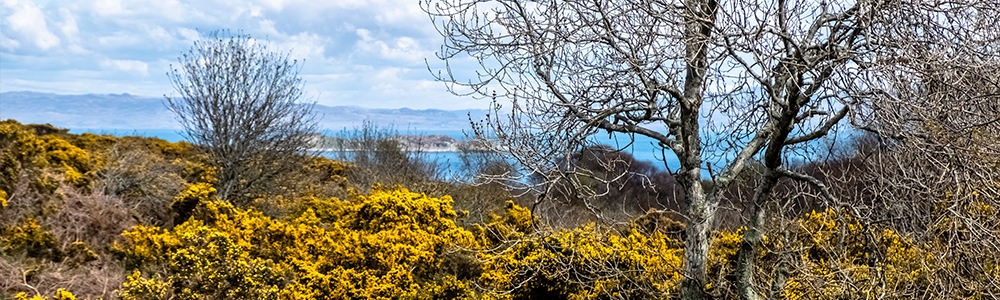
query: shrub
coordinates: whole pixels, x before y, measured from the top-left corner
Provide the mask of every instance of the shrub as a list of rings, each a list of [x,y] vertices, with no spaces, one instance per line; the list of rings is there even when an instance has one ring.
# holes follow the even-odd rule
[[[653,299],[668,298],[676,293],[680,280],[682,249],[678,248],[679,241],[666,237],[660,230],[644,234],[638,227],[619,232],[601,225],[589,224],[571,229],[562,229],[552,232],[545,230],[536,230],[532,223],[533,218],[528,210],[510,202],[506,214],[494,216],[488,224],[477,228],[486,249],[494,249],[480,254],[483,271],[477,282],[486,289],[485,299],[604,299],[608,298]]]
[[[29,257],[58,261],[62,259],[63,254],[58,245],[59,244],[52,232],[42,227],[35,218],[27,218],[23,224],[4,229],[3,234],[0,238],[0,254],[9,255],[25,255]]]
[[[42,143],[35,135],[33,130],[13,120],[0,121],[0,190],[5,195],[3,200],[7,205],[1,212],[5,213],[0,216],[0,226],[14,224],[20,220],[22,214],[38,214],[43,207],[48,206],[47,202],[56,197],[55,192],[59,185],[59,181],[53,173],[45,170],[48,164]]]
[[[799,236],[791,247],[802,249],[796,258],[803,265],[798,274],[789,280],[783,295],[792,299],[821,299],[863,298],[879,295],[890,295],[894,298],[907,299],[917,297],[928,285],[927,277],[935,271],[929,268],[933,263],[934,257],[926,250],[892,230],[862,224],[850,216],[839,214],[831,209],[823,212],[810,212],[797,221],[801,229],[793,234]],[[856,289],[846,288],[851,286],[860,287]]]
[[[54,295],[51,299],[54,300],[76,300],[76,297],[70,292],[61,288],[56,291]],[[48,298],[39,295],[35,295],[29,298],[26,293],[21,292],[15,295],[15,300],[47,300]]]
[[[780,229],[763,237],[763,244],[756,256],[758,282],[765,284],[758,291],[770,291],[770,296],[791,299],[858,299],[883,298],[904,299],[920,298],[929,285],[928,278],[934,274],[935,259],[926,245],[919,245],[897,232],[871,224],[863,224],[851,216],[830,209],[820,212],[809,212],[798,219],[779,224]],[[709,273],[713,280],[708,290],[717,296],[727,298],[737,297],[735,290],[735,268],[745,227],[733,231],[721,231],[714,233],[709,255]]]
[[[39,137],[39,141],[44,152],[46,161],[53,166],[59,166],[64,169],[64,177],[66,181],[76,187],[84,188],[89,186],[91,182],[94,168],[92,163],[90,154],[65,140],[51,135]]]
[[[122,297],[241,297],[268,298],[280,296],[304,299],[327,298],[394,298],[417,299],[463,298],[471,296],[468,283],[457,279],[455,275],[442,272],[446,254],[457,250],[454,245],[474,246],[475,241],[471,233],[457,226],[454,220],[456,216],[449,197],[432,198],[400,188],[389,190],[377,188],[369,195],[356,195],[347,200],[310,198],[302,202],[305,211],[297,218],[288,220],[272,219],[253,209],[238,209],[225,202],[201,201],[190,220],[170,230],[147,226],[137,226],[123,234],[124,241],[115,245],[117,255],[124,260],[128,268],[139,271],[128,278],[121,291]]]

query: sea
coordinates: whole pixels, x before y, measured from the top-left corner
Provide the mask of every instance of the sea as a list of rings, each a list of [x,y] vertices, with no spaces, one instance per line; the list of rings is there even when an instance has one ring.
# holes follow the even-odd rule
[[[641,136],[636,136],[633,142],[625,135],[617,136],[600,135],[591,137],[591,142],[612,146],[632,155],[636,160],[649,162],[660,170],[677,170],[679,162],[672,152],[662,150],[653,139]],[[173,142],[185,140],[183,131],[175,129],[119,129],[81,128],[79,129],[71,129],[70,133],[82,133],[107,134],[117,136],[133,136],[154,137]],[[448,174],[460,174],[462,169],[462,161],[458,152],[427,152],[421,153],[421,157],[429,161],[433,161]],[[399,134],[414,135],[444,135],[460,140],[467,140],[467,130],[413,130]],[[710,164],[717,167],[713,172],[719,172],[718,167],[724,165],[733,156],[725,154],[714,155],[710,153],[703,159],[707,162],[702,171],[702,177],[710,177]],[[324,134],[331,135],[342,131],[328,130]],[[335,157],[337,153],[329,152],[323,155],[330,157]],[[445,175],[446,178],[452,175]]]

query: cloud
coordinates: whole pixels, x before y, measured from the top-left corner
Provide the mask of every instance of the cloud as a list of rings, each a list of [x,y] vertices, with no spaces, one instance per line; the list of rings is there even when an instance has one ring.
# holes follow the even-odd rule
[[[4,2],[4,6],[14,12],[4,19],[4,23],[14,34],[19,36],[22,40],[30,40],[31,44],[42,50],[48,50],[60,44],[60,39],[49,30],[47,25],[45,16],[40,8],[33,3],[26,1],[9,0]],[[21,46],[19,42],[17,46]]]
[[[20,45],[19,41],[13,38],[9,37],[1,32],[0,33],[0,49],[4,49],[9,51],[13,51],[20,47]]]
[[[318,35],[314,33],[302,32],[296,35],[288,37],[278,45],[280,49],[288,49],[291,53],[292,58],[323,58],[325,54],[324,40]]]
[[[183,42],[190,44],[197,40],[201,38],[201,34],[196,30],[188,28],[180,28],[178,29],[177,30],[178,34],[184,39]]]
[[[121,14],[124,11],[121,0],[98,0],[93,2],[93,11],[102,16],[105,16]]]
[[[144,76],[148,76],[148,67],[147,63],[141,61],[133,60],[115,60],[107,59],[102,62],[102,66],[120,71],[131,73]]]
[[[393,60],[399,63],[413,64],[421,62],[424,57],[428,57],[431,53],[422,49],[420,45],[412,38],[405,36],[393,37],[391,42],[387,42],[373,37],[371,32],[367,29],[360,28],[355,31],[360,40],[356,42],[357,51],[362,54],[378,53],[382,59]]]
[[[44,1],[0,0],[0,17],[3,27],[0,31],[0,50],[4,80],[0,81],[0,91],[31,90],[44,92],[109,94],[126,92],[155,97],[173,90],[165,74],[172,63],[208,32],[223,29],[242,32],[266,41],[269,49],[290,54],[291,59],[305,59],[300,75],[305,79],[305,93],[323,105],[357,105],[370,107],[453,108],[486,107],[488,103],[455,98],[427,73],[424,58],[432,59],[441,39],[416,2],[411,0],[353,0],[331,1],[297,0],[189,0],[50,0]]]
[[[62,33],[66,38],[72,39],[76,38],[79,31],[75,18],[69,10],[65,8],[61,8],[59,11],[64,21],[59,25],[59,27]]]

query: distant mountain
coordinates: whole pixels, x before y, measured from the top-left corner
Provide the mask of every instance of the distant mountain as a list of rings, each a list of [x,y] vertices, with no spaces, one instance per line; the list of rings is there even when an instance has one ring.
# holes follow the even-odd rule
[[[128,94],[86,95],[64,95],[34,92],[0,92],[0,119],[14,119],[23,123],[48,123],[60,127],[74,129],[112,129],[123,130],[146,129],[180,129],[179,125],[171,112],[164,107],[161,98],[142,97]],[[365,120],[369,120],[381,127],[392,126],[399,131],[441,131],[469,129],[469,115],[475,120],[481,120],[488,110],[417,110],[405,108],[395,109],[374,109],[351,106],[325,106],[316,104],[314,111],[320,120],[320,128],[328,130],[352,129],[361,126]]]

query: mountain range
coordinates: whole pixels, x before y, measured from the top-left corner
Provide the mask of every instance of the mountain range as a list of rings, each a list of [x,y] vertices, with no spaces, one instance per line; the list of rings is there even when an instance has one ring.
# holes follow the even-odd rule
[[[181,128],[174,116],[164,105],[161,98],[144,97],[127,94],[104,94],[64,95],[49,93],[17,91],[0,93],[0,119],[14,119],[22,123],[48,123],[58,127],[74,129],[101,130],[177,129]],[[316,104],[312,112],[317,114],[320,128],[326,130],[338,130],[358,128],[367,120],[380,127],[391,127],[400,131],[457,131],[470,128],[470,118],[477,121],[483,119],[488,111],[484,109],[460,110],[445,110],[431,109],[419,110],[406,108],[392,109],[378,109],[353,106],[327,106]]]

